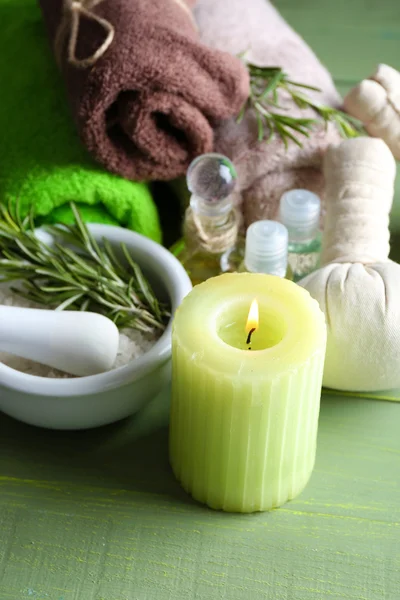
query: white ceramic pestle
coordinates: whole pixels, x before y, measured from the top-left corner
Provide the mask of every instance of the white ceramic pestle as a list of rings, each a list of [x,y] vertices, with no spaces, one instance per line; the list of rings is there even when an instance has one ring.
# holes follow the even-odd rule
[[[108,318],[99,314],[89,312],[44,310],[0,305],[0,351],[5,352],[46,365],[76,376],[85,376],[97,374],[111,369],[116,359],[119,342],[119,332],[115,324]]]

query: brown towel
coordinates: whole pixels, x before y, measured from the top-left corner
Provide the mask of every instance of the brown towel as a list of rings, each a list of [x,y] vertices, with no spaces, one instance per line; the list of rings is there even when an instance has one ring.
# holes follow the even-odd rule
[[[241,206],[246,226],[259,219],[268,219],[276,216],[281,195],[290,188],[306,188],[321,195],[323,191],[322,157],[327,147],[332,143],[337,143],[341,139],[333,126],[326,129],[322,126],[312,132],[309,139],[301,137],[302,149],[291,142],[287,151],[279,137],[269,143],[257,141],[257,125],[254,115],[249,112],[239,125],[234,119],[229,119],[217,127],[215,134],[215,150],[229,156],[237,167],[239,178],[239,189],[237,193],[237,203]],[[307,92],[319,103],[339,106],[340,99],[329,74],[306,43],[285,21],[268,0],[229,0],[229,9],[227,9],[227,0],[198,0],[194,13],[199,27],[201,40],[211,47],[228,51],[234,54],[245,52],[249,61],[264,66],[280,66],[296,81],[321,88],[322,93]],[[289,99],[286,103],[287,114],[298,117],[315,118],[316,114],[311,110],[301,110]]]
[[[173,0],[39,0],[50,37],[63,72],[74,117],[82,140],[94,158],[111,171],[130,179],[171,179],[185,172],[191,160],[197,155],[211,150],[213,145],[212,125],[217,120],[227,118],[238,113],[248,94],[248,75],[238,59],[218,50],[212,50],[199,43],[197,30],[188,7],[194,1]],[[78,27],[76,45],[74,41],[74,25]]]

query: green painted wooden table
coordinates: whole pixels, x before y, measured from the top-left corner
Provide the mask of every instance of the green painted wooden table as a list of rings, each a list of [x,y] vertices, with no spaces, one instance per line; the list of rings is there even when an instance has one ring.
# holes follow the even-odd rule
[[[167,461],[167,433],[168,395],[156,399],[144,412],[129,421],[91,432],[61,433],[32,429],[0,414],[0,600],[400,600],[400,403],[324,394],[321,410],[316,468],[308,487],[298,499],[271,513],[239,516],[215,513],[191,501],[174,480]],[[276,3],[288,20],[303,34],[335,75],[336,83],[342,92],[370,72],[379,60],[400,68],[400,3],[396,0],[280,0]],[[400,193],[392,222],[394,230],[400,231]]]
[[[214,512],[194,503],[181,490],[170,472],[167,457],[167,398],[159,398],[134,420],[96,431],[71,434],[43,431],[19,424],[4,416],[0,420],[0,600],[221,600],[399,600],[400,591],[400,404],[396,403],[324,395],[321,410],[317,462],[310,484],[298,499],[268,514],[234,515]]]

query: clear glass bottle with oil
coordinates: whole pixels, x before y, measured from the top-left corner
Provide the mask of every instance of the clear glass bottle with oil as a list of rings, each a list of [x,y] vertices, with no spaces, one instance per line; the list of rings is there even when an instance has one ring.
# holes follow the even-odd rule
[[[282,197],[280,203],[279,219],[281,223],[285,225],[289,233],[288,256],[288,261],[293,273],[293,280],[296,282],[316,270],[319,266],[321,247],[321,233],[319,229],[320,224],[321,202],[319,197],[315,194],[307,190],[300,189],[296,189],[286,192]]]
[[[237,175],[233,164],[226,156],[212,153],[203,155],[195,159],[190,166],[187,173],[187,185],[191,194],[190,205],[185,214],[183,230],[183,237],[170,250],[180,261],[187,271],[194,286],[195,285],[230,269],[230,254],[236,243],[238,232],[238,220],[232,202],[231,195],[236,185]]]
[[[285,226],[278,222],[267,220],[264,220],[255,222],[249,226],[246,233],[245,256],[238,270],[242,272],[264,273],[278,276],[283,278],[292,279],[292,274],[288,262],[288,232]]]

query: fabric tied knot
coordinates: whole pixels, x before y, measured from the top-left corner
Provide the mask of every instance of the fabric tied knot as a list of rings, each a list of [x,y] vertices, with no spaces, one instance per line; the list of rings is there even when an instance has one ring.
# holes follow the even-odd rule
[[[64,0],[63,15],[55,37],[55,54],[59,67],[62,63],[62,54],[65,41],[68,37],[67,54],[67,62],[76,68],[85,69],[92,66],[103,56],[110,46],[114,38],[115,30],[113,26],[110,22],[94,13],[93,9],[104,0]],[[79,33],[80,21],[82,17],[97,23],[104,31],[106,35],[105,39],[93,54],[85,58],[81,59],[77,58],[76,53]]]
[[[239,222],[236,210],[232,209],[224,226],[219,232],[215,230],[214,219],[200,219],[190,207],[186,211],[184,227],[185,238],[190,241],[190,246],[196,249],[199,248],[211,254],[220,254],[234,247],[237,239],[239,228]]]
[[[113,41],[115,33],[114,26],[107,20],[97,15],[92,10],[104,0],[64,0],[63,15],[55,37],[54,47],[55,55],[60,68],[62,64],[62,54],[65,41],[68,36],[67,55],[67,62],[76,68],[85,69],[92,66],[103,56],[110,46]],[[79,32],[80,21],[81,17],[85,17],[101,26],[106,34],[104,41],[92,55],[82,59],[77,58],[76,54]],[[174,0],[186,13],[195,29],[197,28],[193,15],[189,7],[184,0]]]

